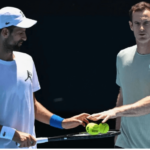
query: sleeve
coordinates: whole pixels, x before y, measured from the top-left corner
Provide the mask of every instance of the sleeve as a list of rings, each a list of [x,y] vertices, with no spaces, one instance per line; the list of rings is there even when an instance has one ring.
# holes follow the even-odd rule
[[[32,59],[33,65],[33,72],[32,85],[32,91],[35,92],[41,89],[40,85],[37,74],[36,69],[34,63],[34,61]]]
[[[119,58],[117,54],[116,67],[116,73],[117,71],[116,75],[117,73],[116,78],[116,84],[121,87],[120,79],[119,66]]]

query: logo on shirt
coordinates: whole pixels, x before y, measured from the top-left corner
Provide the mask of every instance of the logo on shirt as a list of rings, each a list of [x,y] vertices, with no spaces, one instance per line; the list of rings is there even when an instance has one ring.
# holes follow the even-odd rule
[[[4,137],[6,134],[6,132],[4,132],[3,135]]]
[[[24,81],[27,81],[30,77],[31,82],[32,82],[31,78],[32,76],[31,71],[30,73],[27,69],[27,79]]]

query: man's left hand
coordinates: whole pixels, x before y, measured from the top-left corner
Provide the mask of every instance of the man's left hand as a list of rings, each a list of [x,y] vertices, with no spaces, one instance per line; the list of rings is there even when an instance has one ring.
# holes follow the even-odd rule
[[[69,129],[74,128],[80,125],[84,126],[85,128],[85,123],[87,123],[88,125],[89,122],[86,118],[90,115],[86,113],[82,113],[82,114],[74,116],[70,118],[64,119],[62,123],[62,127],[65,129]]]
[[[103,119],[102,123],[104,123],[109,119],[117,118],[116,111],[113,109],[99,113],[93,114],[87,117],[87,119],[94,120],[92,121],[97,121],[101,119]]]

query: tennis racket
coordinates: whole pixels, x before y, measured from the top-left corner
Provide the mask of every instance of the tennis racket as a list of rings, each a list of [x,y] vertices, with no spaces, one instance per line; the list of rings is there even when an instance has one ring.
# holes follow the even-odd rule
[[[113,137],[120,134],[121,132],[118,130],[111,130],[109,131],[105,134],[98,133],[100,134],[96,135],[91,135],[86,132],[81,132],[64,135],[51,137],[46,137],[36,138],[37,142],[37,144],[49,142],[55,141],[59,141],[74,140],[82,140],[95,139],[102,138]],[[20,145],[18,142],[17,146],[19,147]]]

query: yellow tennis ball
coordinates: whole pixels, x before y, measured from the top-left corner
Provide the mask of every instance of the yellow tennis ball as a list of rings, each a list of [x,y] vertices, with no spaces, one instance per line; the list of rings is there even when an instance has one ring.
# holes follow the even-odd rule
[[[108,132],[109,130],[109,125],[106,123],[100,123],[99,125],[100,133],[104,133],[103,134]]]
[[[86,130],[89,134],[94,135],[96,135],[100,133],[100,129],[98,124],[94,123],[88,123],[87,127],[86,125]]]

